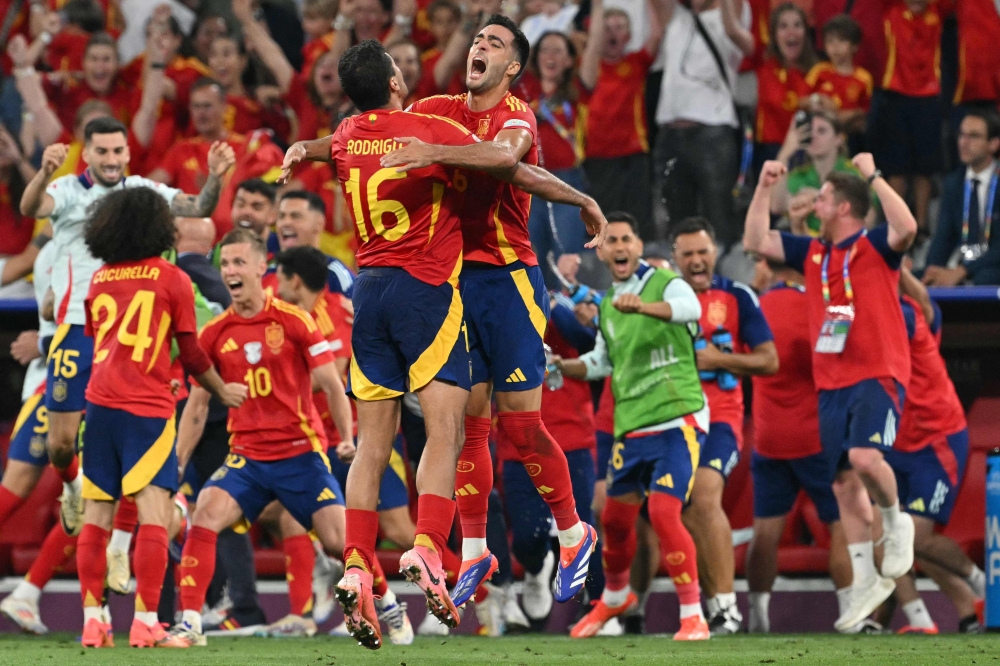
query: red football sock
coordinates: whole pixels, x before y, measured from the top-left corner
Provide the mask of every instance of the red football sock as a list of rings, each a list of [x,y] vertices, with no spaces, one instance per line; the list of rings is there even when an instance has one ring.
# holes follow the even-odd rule
[[[24,503],[25,499],[18,496],[3,486],[0,486],[0,526],[2,526],[11,515]]]
[[[457,581],[462,562],[460,556],[448,548],[443,548],[439,553],[444,571],[447,578],[447,585],[450,587],[454,586]]]
[[[65,468],[58,468],[53,465],[53,468],[64,483],[70,483],[77,479],[79,472],[79,467],[78,456],[74,455],[70,463]]]
[[[613,591],[622,589],[629,583],[630,567],[636,551],[636,535],[635,524],[641,508],[641,504],[627,504],[619,501],[612,497],[608,497],[601,517],[604,530],[604,543],[602,551],[606,588]]]
[[[659,492],[651,492],[648,499],[649,514],[652,526],[660,541],[660,549],[676,588],[680,604],[695,604],[700,603],[696,548],[692,538],[681,519],[683,504],[678,498]]]
[[[105,583],[107,573],[106,548],[110,535],[108,531],[92,524],[84,524],[77,542],[77,566],[82,598],[84,607],[98,607],[103,605],[103,599]]]
[[[120,500],[117,510],[114,517],[113,526],[115,530],[131,533],[134,531],[138,522],[138,510],[134,497],[129,497],[123,496]]]
[[[378,530],[378,512],[359,509],[345,509],[345,537],[344,560],[346,568],[356,567],[370,573],[374,572],[375,552]]]
[[[134,562],[136,583],[135,612],[157,612],[165,574],[168,562],[168,534],[163,526],[145,524],[140,526],[137,533]]]
[[[415,543],[424,546],[429,544],[420,542],[429,539],[434,548],[439,554],[446,550],[448,538],[454,521],[455,501],[451,499],[431,494],[423,494],[418,497],[418,514]]]
[[[465,416],[465,442],[458,459],[455,482],[457,508],[460,518],[464,538],[486,538],[486,529],[489,497],[493,484],[493,469],[488,440],[491,427],[491,419],[481,417]]]
[[[51,528],[42,545],[40,550],[26,576],[25,580],[39,588],[43,588],[59,568],[69,560],[76,553],[78,537],[67,535],[58,522]]]
[[[179,567],[181,609],[201,612],[204,601],[215,570],[217,533],[196,525],[189,530],[183,551],[181,563]]]
[[[304,616],[312,611],[312,577],[316,554],[313,548],[311,539],[307,533],[283,539],[283,548],[285,555],[286,578],[289,590],[290,613],[295,615]]]
[[[514,445],[536,488],[549,506],[559,530],[564,530],[574,527],[579,521],[573,495],[567,460],[563,451],[545,428],[539,411],[526,412],[499,412],[499,427]]]
[[[373,568],[372,572],[373,576],[373,594],[380,597],[385,595],[388,589],[387,579],[379,559],[375,556],[372,562]]]

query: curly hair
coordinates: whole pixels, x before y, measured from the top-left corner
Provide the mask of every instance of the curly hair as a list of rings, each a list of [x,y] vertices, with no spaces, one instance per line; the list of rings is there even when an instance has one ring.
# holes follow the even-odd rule
[[[95,202],[88,211],[90,221],[85,236],[85,241],[92,255],[108,264],[140,260],[161,255],[173,247],[176,239],[176,229],[173,214],[165,199],[151,188],[139,187],[113,191]]]

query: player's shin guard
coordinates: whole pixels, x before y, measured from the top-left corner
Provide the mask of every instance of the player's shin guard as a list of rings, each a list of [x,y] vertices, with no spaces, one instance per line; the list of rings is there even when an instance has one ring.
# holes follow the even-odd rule
[[[457,508],[460,518],[464,539],[481,539],[485,542],[489,498],[493,482],[493,467],[488,441],[491,424],[491,419],[481,417],[465,416],[465,443],[458,459],[455,484]]]
[[[82,528],[77,543],[77,567],[84,609],[100,609],[103,604],[105,581],[107,567],[106,558],[106,549],[108,540],[110,536],[109,532],[93,524],[85,524]]]
[[[312,611],[312,577],[316,554],[308,533],[285,538],[283,542],[283,548],[285,555],[286,575],[289,591],[290,613],[295,615],[304,616]]]
[[[447,541],[453,525],[456,502],[450,499],[431,494],[423,494],[418,497],[418,514],[415,544],[426,546],[428,539],[439,555],[447,549]]]
[[[666,563],[668,571],[675,585],[681,605],[699,604],[700,600],[696,551],[693,539],[681,520],[682,504],[680,500],[673,496],[658,492],[651,492],[648,501],[650,520],[653,528],[659,539],[661,553]]]
[[[135,607],[136,617],[142,619],[141,613],[155,614],[159,606],[160,596],[168,561],[168,534],[163,526],[145,524],[139,527],[136,539],[135,556],[135,568],[136,586]]]
[[[190,529],[185,543],[178,575],[180,579],[180,597],[182,610],[200,613],[215,570],[217,534],[211,530],[196,525]]]
[[[129,497],[123,496],[120,501],[114,517],[113,525],[113,529],[131,534],[135,529],[138,522],[138,509],[134,497]]]
[[[26,576],[25,581],[40,589],[44,587],[58,569],[70,559],[76,552],[79,537],[68,536],[60,525],[56,524],[51,528],[42,545],[40,550]]]
[[[543,425],[539,411],[526,412],[499,412],[499,427],[514,445],[537,490],[549,506],[559,530],[567,530],[579,524],[567,461],[564,452]]]
[[[641,507],[639,504],[627,504],[619,501],[612,497],[608,497],[601,517],[604,531],[603,560],[606,590],[615,591],[624,589],[629,584],[630,568],[637,546],[635,523]]]
[[[375,551],[378,529],[378,515],[376,511],[348,508],[345,512],[345,538],[344,559],[345,569],[359,568],[369,573],[374,573]]]
[[[24,503],[25,499],[18,496],[3,486],[0,486],[0,526],[2,526],[11,515]]]

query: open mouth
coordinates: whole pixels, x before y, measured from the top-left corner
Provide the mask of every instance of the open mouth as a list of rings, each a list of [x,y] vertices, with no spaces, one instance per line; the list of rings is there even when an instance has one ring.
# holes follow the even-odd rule
[[[474,56],[471,63],[469,75],[473,78],[478,78],[482,76],[486,73],[487,65],[485,59],[480,56]]]
[[[237,277],[233,277],[226,280],[226,285],[230,292],[234,293],[242,289],[243,285],[242,279]]]
[[[240,219],[236,221],[236,226],[245,229],[252,229],[253,226],[250,220],[243,218],[245,219]]]
[[[282,248],[292,247],[296,246],[298,239],[298,234],[293,230],[287,229],[285,230],[279,230],[279,242]]]
[[[617,257],[613,259],[613,264],[616,266],[614,267],[623,269],[627,268],[630,262],[628,256],[623,256],[621,257]]]

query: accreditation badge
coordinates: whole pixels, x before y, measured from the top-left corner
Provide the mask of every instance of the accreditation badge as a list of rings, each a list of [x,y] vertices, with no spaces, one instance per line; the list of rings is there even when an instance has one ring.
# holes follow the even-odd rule
[[[854,306],[827,306],[820,332],[814,351],[818,353],[835,354],[842,353],[845,347],[848,334],[854,319]]]

